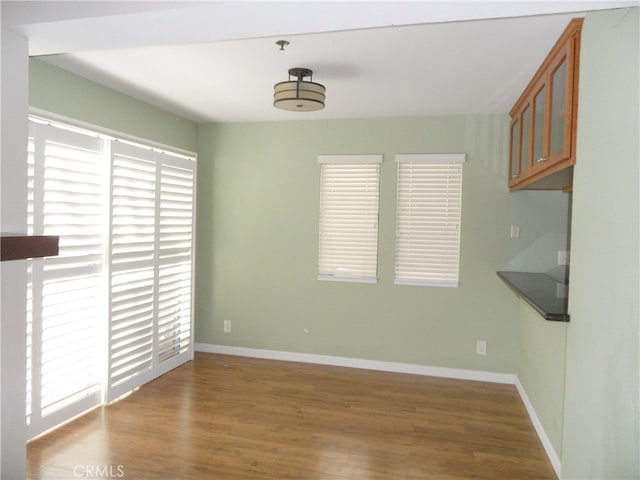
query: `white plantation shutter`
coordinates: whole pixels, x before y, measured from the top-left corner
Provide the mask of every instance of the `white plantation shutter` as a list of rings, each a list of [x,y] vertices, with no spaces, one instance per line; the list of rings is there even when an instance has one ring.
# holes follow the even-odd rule
[[[156,198],[157,168],[152,150],[120,142],[114,142],[111,147],[111,202],[109,255],[110,281],[109,289],[108,364],[108,402],[153,378],[153,336],[155,312],[156,212]]]
[[[27,312],[27,402],[26,409],[29,438],[107,400],[111,401],[193,357],[192,332],[196,162],[194,156],[166,151],[35,116],[30,118],[28,169],[28,211],[29,233],[60,235],[60,255],[29,262]]]
[[[108,400],[112,400],[136,387],[190,359],[192,354],[192,282],[195,162],[191,159],[152,150],[139,145],[116,142],[112,145],[110,264],[111,274],[110,296]]]
[[[395,284],[443,286],[457,287],[459,280],[460,233],[461,215],[462,173],[465,154],[417,154],[415,155],[395,155],[398,165]]]
[[[163,154],[160,161],[159,250],[159,261],[160,265],[158,290],[159,300],[157,333],[158,337],[158,360],[162,365],[167,364],[163,369],[172,368],[172,362],[183,354],[188,353],[191,345],[192,277],[192,265],[194,229],[194,162],[190,159],[184,159]]]
[[[321,168],[319,244],[318,279],[375,283],[377,279],[378,223],[380,164],[382,160],[382,155],[323,155],[318,158]]]
[[[33,283],[33,262],[27,262],[27,271],[26,320],[26,420],[29,438],[34,436],[31,431],[33,429],[32,425],[33,383],[33,313],[34,309],[40,310],[39,303],[34,306]],[[34,225],[35,191],[35,149],[34,126],[32,122],[29,123],[27,166],[27,233],[33,235],[36,229]],[[37,199],[42,203],[39,194]],[[38,226],[38,230],[42,229]]]
[[[87,132],[62,130],[48,125],[30,122],[29,147],[29,233],[59,235],[59,256],[30,262],[28,291],[27,360],[27,417],[29,438],[34,436],[100,403],[101,399],[100,356],[99,345],[102,291],[103,217],[103,182],[105,167],[104,145],[102,140]]]

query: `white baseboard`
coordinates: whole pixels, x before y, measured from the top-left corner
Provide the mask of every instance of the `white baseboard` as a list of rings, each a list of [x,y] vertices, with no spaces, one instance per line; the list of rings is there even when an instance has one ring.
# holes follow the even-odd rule
[[[422,375],[429,376],[507,384],[515,384],[516,376],[512,374],[505,374],[490,372],[438,367],[414,364],[381,361],[292,352],[268,350],[210,344],[195,343],[195,350],[201,352],[223,354],[267,359],[347,367],[390,372]]]
[[[533,406],[520,380],[516,376],[516,387],[521,397],[538,436],[542,443],[546,453],[553,467],[558,478],[562,478],[561,473],[562,466],[560,458],[556,452],[554,447],[537,415]]]

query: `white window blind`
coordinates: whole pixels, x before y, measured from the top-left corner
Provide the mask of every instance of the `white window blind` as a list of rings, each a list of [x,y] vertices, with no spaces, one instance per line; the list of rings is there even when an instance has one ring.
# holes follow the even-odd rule
[[[318,157],[321,169],[319,238],[318,279],[375,283],[377,279],[378,223],[380,165],[383,155],[323,155]]]
[[[413,155],[396,155],[396,161],[398,165],[395,282],[397,284],[457,287],[459,283],[460,233],[461,220],[462,180],[463,164],[465,160],[465,154],[417,154]]]
[[[29,144],[29,178],[28,201],[30,233],[59,235],[59,255],[29,263],[27,346],[27,426],[30,438],[100,403],[101,399],[100,353],[99,344],[103,281],[102,276],[104,229],[104,183],[105,161],[103,140],[86,132],[65,130],[31,122]]]

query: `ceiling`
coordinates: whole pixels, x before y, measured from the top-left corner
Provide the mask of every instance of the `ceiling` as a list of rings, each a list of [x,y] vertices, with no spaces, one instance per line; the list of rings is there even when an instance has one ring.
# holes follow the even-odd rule
[[[638,1],[608,2],[579,1],[537,2],[436,1],[384,2],[354,1],[295,2],[241,1],[168,2],[73,1],[29,2],[2,1],[2,25],[28,38],[30,54],[72,72],[197,122],[235,122],[491,113],[508,111],[570,19],[590,10],[638,5]],[[287,112],[272,107],[273,84],[288,79],[287,70],[292,67],[307,67],[314,71],[313,80],[327,87],[326,109],[314,112]],[[291,43],[283,52],[274,43],[281,38]]]

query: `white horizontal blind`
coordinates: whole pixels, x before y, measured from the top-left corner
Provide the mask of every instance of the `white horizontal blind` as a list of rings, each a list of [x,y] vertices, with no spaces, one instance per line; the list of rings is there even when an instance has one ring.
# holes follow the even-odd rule
[[[102,140],[88,132],[66,130],[47,125],[30,122],[29,161],[29,214],[30,232],[59,236],[59,256],[46,258],[30,264],[28,320],[27,371],[27,414],[28,434],[30,438],[100,403],[101,399],[100,354],[99,344],[101,311],[104,215],[103,206],[103,182],[105,167],[104,145]]]
[[[459,283],[460,234],[461,218],[462,178],[464,154],[418,154],[414,155],[395,155],[398,164],[395,284],[421,285],[457,287]]]
[[[318,279],[326,280],[352,281],[373,283],[377,282],[378,221],[380,164],[383,155],[323,155],[318,158],[321,168],[319,242]]]

